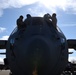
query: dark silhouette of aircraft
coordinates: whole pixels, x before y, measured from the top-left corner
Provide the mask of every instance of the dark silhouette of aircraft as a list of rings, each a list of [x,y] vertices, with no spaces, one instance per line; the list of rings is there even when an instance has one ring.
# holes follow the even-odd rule
[[[11,70],[12,74],[13,75],[60,75],[65,69],[68,62],[68,50],[69,48],[73,48],[76,49],[76,40],[72,39],[68,39],[68,41],[60,29],[59,30],[58,26],[56,30],[49,19],[47,22],[44,18],[45,17],[32,17],[26,21],[24,22],[28,22],[23,24],[26,25],[26,28],[24,27],[18,30],[16,27],[9,37],[9,39],[7,40],[0,40],[0,49],[6,49],[6,59],[8,60],[3,61],[7,64],[4,65],[4,67],[8,65],[8,68]],[[1,54],[5,54],[5,53],[1,53]]]

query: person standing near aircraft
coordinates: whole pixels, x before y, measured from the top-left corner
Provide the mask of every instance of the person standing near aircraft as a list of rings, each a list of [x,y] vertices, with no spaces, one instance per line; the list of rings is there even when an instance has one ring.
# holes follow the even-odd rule
[[[56,13],[53,13],[51,19],[52,19],[52,23],[55,28],[57,28],[57,22]]]
[[[28,14],[27,13],[26,18],[24,21],[24,23],[27,27],[27,25],[30,25],[31,21],[31,16],[32,15]]]
[[[43,16],[45,21],[46,21],[49,26],[50,26],[52,22],[51,23],[51,18],[52,18],[50,14],[48,13]]]
[[[21,29],[24,22],[23,21],[23,16],[21,15],[17,20],[17,25],[18,29]]]

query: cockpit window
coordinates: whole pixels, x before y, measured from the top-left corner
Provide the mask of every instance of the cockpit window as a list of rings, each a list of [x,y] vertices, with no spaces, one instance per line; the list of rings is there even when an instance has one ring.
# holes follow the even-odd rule
[[[32,25],[43,25],[43,21],[42,18],[33,18],[32,21]]]
[[[57,28],[58,32],[62,33],[63,35],[63,33],[57,25]]]
[[[15,33],[16,31],[17,33],[18,28],[17,27],[12,31],[11,35]]]

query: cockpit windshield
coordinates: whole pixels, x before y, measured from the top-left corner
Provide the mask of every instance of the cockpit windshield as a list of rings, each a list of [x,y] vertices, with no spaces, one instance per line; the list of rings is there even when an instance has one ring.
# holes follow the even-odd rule
[[[12,31],[11,35],[15,33],[16,31],[17,33],[18,28],[17,27]]]
[[[33,18],[32,21],[32,25],[43,25],[43,19],[41,18]]]
[[[59,27],[57,25],[57,28],[58,32],[63,34],[63,33]]]

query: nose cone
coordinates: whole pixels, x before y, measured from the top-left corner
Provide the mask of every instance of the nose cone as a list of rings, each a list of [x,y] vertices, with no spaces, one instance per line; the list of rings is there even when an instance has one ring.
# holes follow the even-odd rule
[[[24,40],[24,43],[21,44],[23,44],[21,48],[22,50],[23,47],[23,55],[22,53],[23,60],[21,59],[23,61],[22,64],[25,64],[22,66],[21,64],[21,67],[24,71],[25,69],[25,72],[29,74],[29,73],[32,74],[36,68],[36,70],[38,75],[47,75],[49,73],[49,69],[51,72],[52,70],[55,66],[58,61],[59,55],[61,54],[57,54],[60,52],[58,51],[55,52],[56,49],[59,49],[59,47],[58,48],[54,41],[50,40],[49,38],[47,39],[46,37],[38,36],[33,36],[35,37],[31,37],[31,39],[27,40],[27,42],[26,44]],[[20,48],[17,50],[21,51],[19,50]],[[18,63],[20,64],[22,62]],[[59,46],[59,42],[58,45]],[[18,57],[19,59],[19,56]]]
[[[28,71],[30,67],[30,72],[31,70],[33,74],[34,69],[36,69],[38,74],[39,72],[40,74],[38,75],[43,74],[45,75],[46,70],[47,72],[47,67],[49,67],[48,63],[49,65],[50,56],[50,52],[49,43],[45,40],[41,38],[33,38],[32,40],[28,42],[27,51],[25,58],[26,57],[27,57],[27,61],[26,62],[28,69],[27,69]]]

